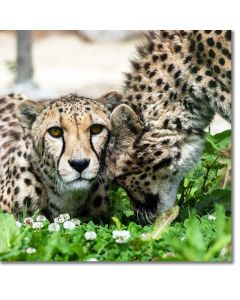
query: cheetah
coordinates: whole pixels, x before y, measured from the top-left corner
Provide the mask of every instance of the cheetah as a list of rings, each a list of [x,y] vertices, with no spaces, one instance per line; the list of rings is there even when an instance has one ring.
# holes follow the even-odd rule
[[[216,112],[231,123],[231,31],[216,30],[194,31],[154,31],[146,32],[144,40],[137,48],[137,57],[131,61],[132,71],[126,74],[126,80],[118,106],[113,105],[111,117],[112,136],[107,153],[108,177],[114,180],[127,191],[132,201],[133,207],[142,218],[151,221],[161,212],[171,208],[174,204],[179,184],[188,171],[198,162],[204,147],[204,130],[210,123]],[[111,100],[107,105],[111,107]]]
[[[98,216],[106,212],[108,200],[108,184],[105,177],[104,162],[106,146],[109,140],[110,124],[109,113],[101,103],[95,100],[77,96],[73,94],[59,98],[50,102],[36,102],[29,100],[23,96],[13,94],[0,99],[0,197],[0,207],[4,212],[13,213],[17,215],[22,214],[25,210],[29,215],[39,210],[51,219],[62,213],[66,212],[73,216]]]

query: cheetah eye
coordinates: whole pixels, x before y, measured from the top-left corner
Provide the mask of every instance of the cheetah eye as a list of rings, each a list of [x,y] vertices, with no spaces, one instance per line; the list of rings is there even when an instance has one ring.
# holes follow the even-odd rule
[[[62,128],[58,127],[52,127],[48,129],[48,132],[52,137],[57,138],[61,137],[63,135],[63,131]]]
[[[104,127],[103,125],[99,124],[93,124],[90,128],[90,132],[92,135],[96,135],[101,133]]]

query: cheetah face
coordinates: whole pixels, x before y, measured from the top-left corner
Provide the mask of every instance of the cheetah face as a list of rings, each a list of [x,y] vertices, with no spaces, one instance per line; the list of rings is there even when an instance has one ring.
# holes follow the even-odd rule
[[[166,144],[166,138],[159,136],[155,139],[151,127],[145,128],[136,114],[129,106],[122,104],[113,110],[111,117],[111,123],[113,135],[109,144],[107,158],[108,176],[115,181],[126,190],[131,199],[133,207],[142,221],[147,221],[152,222],[159,213],[172,207],[175,201],[178,187],[181,180],[192,167],[200,157],[203,146],[202,139],[197,139],[189,140],[189,145],[179,133]]]
[[[25,101],[19,104],[16,112],[22,126],[28,134],[32,136],[34,148],[40,161],[40,168],[42,168],[43,174],[45,173],[54,180],[58,192],[62,194],[68,191],[81,191],[89,190],[93,182],[102,176],[104,165],[104,152],[108,140],[110,124],[108,113],[101,104],[96,101],[72,95],[70,99],[62,98],[46,106],[32,101]]]

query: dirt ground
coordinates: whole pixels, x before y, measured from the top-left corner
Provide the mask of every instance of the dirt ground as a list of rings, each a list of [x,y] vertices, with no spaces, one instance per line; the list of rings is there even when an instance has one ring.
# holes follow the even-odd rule
[[[33,85],[18,86],[14,86],[14,80],[15,74],[14,69],[16,57],[16,41],[14,32],[0,32],[0,94],[4,94],[13,91],[22,92],[35,99],[49,97],[55,97],[72,92],[76,92],[80,95],[92,97],[97,97],[110,90],[116,89],[120,88],[124,78],[123,73],[129,70],[129,57],[133,56],[136,39],[131,39],[126,41],[112,42],[86,42],[74,33],[64,34],[55,33],[40,35],[34,38],[33,47],[34,81],[39,88],[35,89]],[[224,120],[217,115],[211,125],[211,132],[214,133],[230,128],[230,125]]]

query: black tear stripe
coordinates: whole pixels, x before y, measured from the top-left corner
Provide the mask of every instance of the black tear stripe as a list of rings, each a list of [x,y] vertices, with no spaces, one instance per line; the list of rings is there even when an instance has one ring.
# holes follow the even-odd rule
[[[63,144],[62,149],[60,155],[57,162],[57,172],[60,177],[59,170],[59,166],[60,160],[65,150],[65,141],[64,136],[63,134],[62,139]],[[62,124],[62,118],[60,115],[60,124]]]
[[[42,148],[43,146],[42,153],[42,158],[44,156],[45,148],[45,136],[47,132],[46,131],[42,139]]]
[[[63,136],[62,139],[63,144],[61,152],[57,162],[57,172],[60,177],[59,170],[58,171],[59,168],[59,163],[62,156],[65,150],[65,141]]]
[[[100,170],[103,171],[103,169],[105,166],[105,161],[107,148],[111,137],[111,134],[109,130],[107,128],[108,133],[107,138],[104,145],[103,149],[101,153],[100,160]]]
[[[106,141],[105,142],[103,149],[100,154],[100,157],[97,153],[93,145],[92,140],[92,134],[90,138],[90,143],[91,147],[97,158],[99,162],[100,166],[100,167],[99,171],[103,171],[105,162],[106,152],[108,144],[110,140],[111,135],[109,130],[106,127],[107,132],[108,132]]]
[[[98,160],[99,162],[99,156],[96,151],[93,145],[92,140],[92,134],[90,137],[90,145]]]

